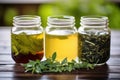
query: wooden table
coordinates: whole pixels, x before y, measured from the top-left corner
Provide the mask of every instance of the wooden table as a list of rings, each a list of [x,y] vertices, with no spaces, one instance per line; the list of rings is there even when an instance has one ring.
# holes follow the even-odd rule
[[[90,70],[82,69],[74,71],[70,73],[69,72],[63,73],[52,73],[36,74],[26,73],[24,72],[24,68],[19,64],[17,64],[12,60],[11,55],[10,37],[10,27],[0,27],[0,80],[81,80],[79,79],[86,80],[86,79],[89,80],[95,79],[93,80],[99,79],[104,80],[102,79],[106,80],[110,80],[113,79],[120,80],[120,31],[114,30],[112,30],[111,39],[111,56],[106,65],[100,66],[101,67],[97,67],[93,70]]]

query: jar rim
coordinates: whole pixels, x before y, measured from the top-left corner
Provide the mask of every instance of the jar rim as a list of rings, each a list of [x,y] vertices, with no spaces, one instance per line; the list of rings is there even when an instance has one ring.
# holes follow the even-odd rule
[[[48,16],[48,20],[47,18],[48,22],[47,24],[50,25],[62,26],[73,25],[75,24],[75,18],[73,16],[61,15],[57,15],[53,16]]]
[[[41,25],[41,17],[40,16],[32,15],[21,15],[13,17],[13,25],[16,26],[24,26],[37,25]]]
[[[91,15],[89,16],[82,16],[80,21],[83,22],[83,21],[92,22],[108,22],[108,17],[104,16],[95,16],[97,15],[93,16],[95,15]]]
[[[87,15],[89,16],[82,16],[81,19],[90,18],[95,18],[107,20],[109,18],[105,16],[92,15]]]
[[[12,18],[15,20],[33,20],[40,19],[40,16],[34,15],[19,15]]]
[[[82,16],[80,20],[80,24],[83,26],[87,27],[91,27],[100,26],[95,28],[107,27],[105,26],[108,25],[108,17],[104,16],[91,15],[89,16]]]
[[[48,16],[48,19],[54,19],[67,20],[73,20],[75,18],[73,16],[61,15],[56,15],[54,16]]]

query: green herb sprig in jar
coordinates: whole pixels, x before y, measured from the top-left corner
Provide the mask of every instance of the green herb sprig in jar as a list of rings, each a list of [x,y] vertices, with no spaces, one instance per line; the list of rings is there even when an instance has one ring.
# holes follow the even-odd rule
[[[109,59],[110,55],[110,29],[108,27],[108,19],[107,17],[99,16],[84,16],[82,17],[81,18],[81,26],[78,31],[79,35],[79,57],[81,57],[83,61],[86,61],[93,64],[100,65],[104,64]]]
[[[28,60],[35,60],[39,59],[40,60],[42,59],[44,54],[43,49],[43,29],[41,25],[41,18],[39,16],[31,15],[21,15],[19,16],[15,16],[13,19],[13,25],[14,25],[11,30],[11,56],[13,60],[17,63],[26,63],[30,61]]]

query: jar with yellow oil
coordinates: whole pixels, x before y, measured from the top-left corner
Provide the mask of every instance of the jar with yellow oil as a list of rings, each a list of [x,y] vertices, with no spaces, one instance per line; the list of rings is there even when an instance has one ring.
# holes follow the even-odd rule
[[[58,61],[62,61],[65,58],[67,58],[68,61],[71,61],[73,59],[74,61],[77,57],[78,49],[78,45],[77,30],[75,26],[74,27],[75,21],[75,20],[73,16],[51,16],[49,17],[48,18],[48,25],[45,30],[45,54],[46,58],[47,58],[51,57],[54,52],[58,53],[57,54],[56,60]]]
[[[13,23],[14,27],[12,27],[11,36],[11,53],[13,60],[17,63],[26,63],[30,60],[34,60],[38,59],[41,60],[43,56],[43,28],[39,25],[41,24],[41,20],[39,16],[29,15],[23,15],[19,16],[15,16],[13,19]]]

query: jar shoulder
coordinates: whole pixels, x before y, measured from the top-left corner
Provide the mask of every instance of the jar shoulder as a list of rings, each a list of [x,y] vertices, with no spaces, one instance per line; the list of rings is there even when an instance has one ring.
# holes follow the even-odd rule
[[[85,34],[90,34],[94,33],[92,34],[101,33],[110,34],[111,32],[110,28],[109,27],[105,28],[89,28],[79,27],[78,29],[78,33]]]
[[[18,34],[19,34],[23,32],[28,34],[32,34],[43,33],[43,29],[40,25],[40,27],[12,27],[11,32],[11,33]]]
[[[75,27],[46,27],[45,30],[46,34],[47,33],[55,31],[60,32],[58,31],[62,32],[60,31],[64,32],[68,31],[73,32],[77,32],[77,28]]]

